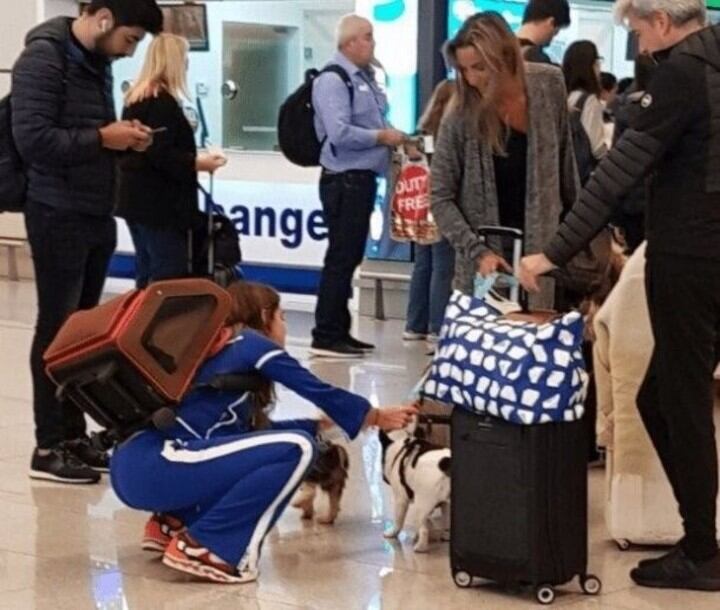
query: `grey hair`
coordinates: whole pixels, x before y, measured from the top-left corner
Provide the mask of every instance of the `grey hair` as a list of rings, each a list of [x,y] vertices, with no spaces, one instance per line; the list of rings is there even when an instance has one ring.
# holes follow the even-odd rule
[[[625,22],[629,16],[633,15],[641,19],[646,19],[656,12],[662,12],[667,14],[675,25],[680,26],[695,20],[705,24],[707,20],[707,11],[704,0],[616,0],[614,11],[616,19],[620,23]]]
[[[355,14],[347,14],[340,19],[336,29],[336,40],[337,48],[340,49],[348,42],[357,36],[361,27],[368,25],[372,26],[371,22],[365,18]]]

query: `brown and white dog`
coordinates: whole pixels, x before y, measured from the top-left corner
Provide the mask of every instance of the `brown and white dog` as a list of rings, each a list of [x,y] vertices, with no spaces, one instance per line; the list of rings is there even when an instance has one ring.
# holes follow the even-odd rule
[[[329,507],[327,514],[318,518],[317,523],[329,525],[333,524],[339,514],[341,500],[348,475],[349,465],[349,457],[346,449],[340,445],[326,441],[322,441],[319,446],[318,456],[312,469],[306,477],[298,491],[292,506],[302,510],[302,518],[309,520],[314,517],[314,505],[318,487],[328,495]]]
[[[416,422],[405,429],[389,433],[379,432],[382,449],[383,478],[392,488],[395,518],[393,527],[384,534],[386,538],[396,538],[403,528],[408,510],[413,504],[414,523],[412,524],[416,532],[414,550],[420,553],[428,551],[432,529],[431,514],[440,506],[443,516],[443,540],[449,539],[450,470],[451,464],[450,449],[433,444],[415,435]]]

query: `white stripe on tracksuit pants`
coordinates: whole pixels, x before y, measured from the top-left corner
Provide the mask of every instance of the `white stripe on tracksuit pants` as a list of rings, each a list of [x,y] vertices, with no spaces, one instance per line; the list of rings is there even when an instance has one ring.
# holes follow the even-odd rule
[[[285,430],[241,434],[179,442],[168,440],[155,431],[146,431],[119,447],[113,456],[111,470],[114,488],[122,501],[134,508],[169,514],[178,518],[186,525],[191,536],[224,560],[240,569],[256,570],[264,538],[277,520],[314,461],[315,446],[311,436],[304,431]]]

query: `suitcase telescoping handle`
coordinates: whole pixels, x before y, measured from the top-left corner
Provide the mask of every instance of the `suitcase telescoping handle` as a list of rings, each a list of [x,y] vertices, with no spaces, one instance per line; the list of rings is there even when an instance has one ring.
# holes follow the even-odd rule
[[[515,274],[519,269],[522,257],[524,253],[524,234],[522,230],[513,227],[491,226],[481,226],[476,228],[477,235],[484,238],[495,237],[502,239],[513,239],[513,254],[511,264]],[[513,301],[518,302],[523,312],[529,312],[528,294],[519,283],[510,289],[510,297]]]

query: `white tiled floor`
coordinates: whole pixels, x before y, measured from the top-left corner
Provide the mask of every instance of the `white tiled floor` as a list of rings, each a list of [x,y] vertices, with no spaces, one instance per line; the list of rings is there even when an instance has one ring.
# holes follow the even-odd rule
[[[290,610],[294,608],[401,610],[534,607],[530,595],[509,593],[490,585],[468,590],[457,589],[449,576],[447,544],[436,544],[426,556],[413,553],[407,533],[396,544],[382,539],[383,522],[391,516],[389,498],[378,469],[379,447],[376,437],[367,434],[351,445],[351,475],[341,515],[334,527],[303,523],[297,512],[289,508],[268,540],[263,557],[259,583],[234,587],[195,583],[167,569],[139,550],[138,539],[146,516],[123,507],[105,481],[98,486],[76,488],[28,481],[26,471],[33,444],[28,357],[34,311],[33,284],[0,282],[0,609],[51,609],[55,610],[116,609],[226,609]],[[577,609],[720,609],[720,594],[658,592],[634,587],[627,576],[630,568],[647,553],[618,551],[605,534],[602,512],[603,472],[591,471],[590,521],[591,525],[590,569],[603,579],[604,591],[599,598],[583,598],[574,584],[562,588],[555,605]],[[379,352],[362,362],[310,364],[318,375],[362,394],[381,405],[402,401],[416,380],[426,360],[423,344],[402,345],[400,322],[361,321],[361,337],[378,342]],[[305,314],[291,314],[291,351],[303,360],[307,357],[306,339],[310,321]],[[307,408],[283,392],[278,417]]]

